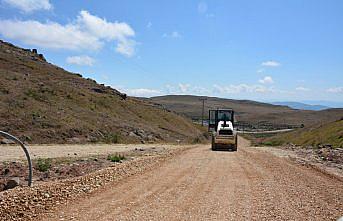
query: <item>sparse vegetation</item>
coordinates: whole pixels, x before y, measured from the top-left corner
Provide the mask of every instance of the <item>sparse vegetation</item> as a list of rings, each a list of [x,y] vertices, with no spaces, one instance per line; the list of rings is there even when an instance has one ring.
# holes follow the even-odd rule
[[[32,89],[28,89],[25,93],[26,96],[27,94],[27,96],[32,98],[38,101],[41,101],[42,100],[42,96],[36,91]]]
[[[49,158],[39,158],[37,161],[37,168],[40,172],[44,172],[48,171],[51,167],[51,159]]]
[[[114,143],[118,143],[119,141],[119,135],[115,133],[110,133],[106,134],[104,138],[104,142],[109,144]]]
[[[194,144],[202,143],[202,139],[199,137],[195,137],[192,142]]]
[[[110,154],[109,156],[108,154],[107,160],[111,161],[112,162],[119,162],[126,159],[127,158],[123,155],[117,154],[112,155],[114,154]]]
[[[261,143],[261,145],[270,146],[279,146],[283,144],[283,142],[281,141],[276,140],[272,140],[270,141],[266,141]]]

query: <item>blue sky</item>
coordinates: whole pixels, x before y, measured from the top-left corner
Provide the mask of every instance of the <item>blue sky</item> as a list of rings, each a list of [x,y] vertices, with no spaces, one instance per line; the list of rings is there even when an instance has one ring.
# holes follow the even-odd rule
[[[239,1],[220,0],[216,1],[124,1],[10,0],[0,0],[0,35],[2,39],[26,48],[38,48],[49,61],[73,72],[77,72],[118,89],[134,96],[151,96],[167,94],[188,94],[205,95],[239,99],[248,99],[264,101],[287,101],[321,100],[343,102],[343,1],[290,0]]]

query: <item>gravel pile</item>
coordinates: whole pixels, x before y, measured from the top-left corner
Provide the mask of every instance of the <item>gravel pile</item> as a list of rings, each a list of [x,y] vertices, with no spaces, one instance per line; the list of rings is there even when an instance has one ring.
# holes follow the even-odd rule
[[[81,197],[103,187],[104,185],[118,181],[126,177],[154,168],[161,162],[167,159],[171,156],[181,153],[184,149],[177,149],[153,155],[143,156],[130,161],[125,161],[122,163],[116,163],[112,166],[84,176],[56,182],[41,183],[32,187],[20,187],[0,193],[0,216],[2,221],[11,220],[33,220],[43,213],[46,213],[55,209],[58,205],[63,204]]]

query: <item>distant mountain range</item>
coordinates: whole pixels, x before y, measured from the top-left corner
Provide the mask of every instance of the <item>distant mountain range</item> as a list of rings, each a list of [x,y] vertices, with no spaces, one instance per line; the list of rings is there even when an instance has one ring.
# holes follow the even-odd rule
[[[333,108],[343,108],[343,101],[339,102],[340,101],[333,101],[317,100],[303,100],[305,101],[300,101],[303,103],[313,105],[320,105],[327,106]]]
[[[270,104],[278,105],[287,106],[294,109],[305,110],[311,110],[316,111],[323,110],[331,108],[332,107],[321,105],[315,105],[309,104],[298,102],[273,102]]]

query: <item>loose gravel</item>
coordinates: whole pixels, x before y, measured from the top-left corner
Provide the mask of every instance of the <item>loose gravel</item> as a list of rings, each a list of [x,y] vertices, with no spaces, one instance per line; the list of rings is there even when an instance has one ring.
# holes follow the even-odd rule
[[[55,182],[40,183],[31,187],[19,187],[11,190],[0,192],[0,216],[2,221],[11,220],[37,220],[40,214],[54,211],[56,207],[60,206],[79,199],[88,195],[98,189],[105,188],[108,184],[117,182],[122,179],[142,172],[153,168],[172,156],[179,154],[187,148],[176,148],[172,150],[167,150],[150,155],[138,157],[138,158],[120,163],[116,163],[112,166],[84,176]]]
[[[123,163],[83,177],[54,183],[49,183],[32,188],[21,188],[1,194],[0,215],[5,220],[101,220],[105,221],[112,220],[336,220],[343,215],[343,182],[336,178],[305,164],[300,164],[286,157],[280,157],[265,151],[249,147],[246,140],[240,138],[238,152],[211,151],[208,145],[200,145],[186,151],[176,150],[156,156],[147,156],[128,162]]]

